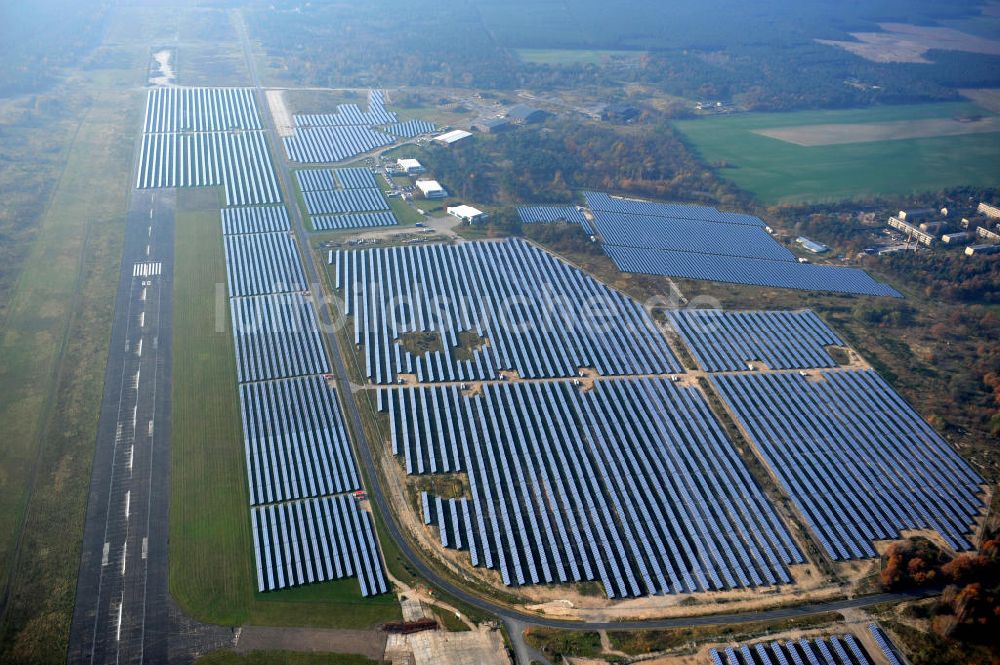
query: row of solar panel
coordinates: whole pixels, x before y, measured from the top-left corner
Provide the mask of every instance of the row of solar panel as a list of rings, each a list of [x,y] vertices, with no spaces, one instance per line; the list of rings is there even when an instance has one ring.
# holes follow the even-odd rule
[[[593,227],[600,236],[605,246],[613,245],[714,255],[753,258],[780,261],[795,262],[796,258],[789,250],[777,243],[762,226],[720,223],[709,221],[634,215],[603,211],[593,211]]]
[[[321,191],[331,191],[341,189],[374,189],[378,187],[374,172],[367,168],[355,167],[347,167],[331,169],[305,169],[296,171],[295,175],[302,192]]]
[[[827,351],[826,346],[843,344],[842,340],[812,311],[730,311],[702,309],[698,310],[674,310],[667,313],[671,325],[678,333],[702,369],[711,372],[747,370],[749,362],[762,363],[771,369],[798,369],[834,367],[838,365]]]
[[[576,376],[581,368],[593,368],[602,375],[663,374],[682,370],[661,333],[641,306],[584,273],[519,239],[499,242],[397,247],[371,250],[332,252],[336,288],[344,290],[347,312],[354,317],[354,342],[364,348],[366,375],[377,383],[394,383],[399,374],[415,374],[420,381],[446,381],[499,378],[501,370],[515,371],[523,378]],[[440,334],[442,349],[418,355],[409,352],[401,342],[404,335],[416,332]]]
[[[397,118],[394,113],[386,111],[384,105],[384,93],[379,90],[370,90],[368,96],[368,110],[363,112],[357,104],[342,104],[337,107],[337,113],[329,114],[299,114],[294,116],[294,122],[297,127],[318,126],[370,126],[383,125],[396,122]]]
[[[232,235],[258,233],[287,232],[291,228],[286,208],[282,206],[263,206],[261,207],[241,207],[223,208],[221,212],[223,232],[224,235]]]
[[[844,635],[810,639],[804,638],[794,641],[782,641],[760,642],[753,645],[743,645],[722,649],[709,649],[709,657],[714,665],[872,665],[872,659],[854,635],[849,633]]]
[[[437,128],[434,123],[422,120],[412,119],[410,120],[386,125],[383,129],[394,136],[408,138],[413,138],[419,135],[434,132]]]
[[[600,192],[584,192],[587,205],[593,212],[603,211],[633,215],[706,221],[711,222],[764,227],[764,221],[754,216],[740,213],[722,212],[713,207],[660,203],[616,197]]]
[[[227,206],[255,205],[281,202],[281,195],[270,160],[263,131],[249,131],[240,133],[216,132],[193,134],[144,134],[142,142],[136,187],[141,189],[149,188],[195,187],[224,185]]]
[[[252,505],[350,492],[360,487],[347,433],[342,420],[334,391],[322,376],[311,376],[276,381],[240,385],[247,467]]]
[[[298,127],[292,136],[283,137],[283,142],[288,158],[293,161],[305,163],[329,163],[345,160],[391,144],[395,141],[394,136],[362,126],[336,126],[334,127]]]
[[[313,228],[318,231],[394,226],[399,223],[391,211],[378,212],[353,213],[338,215],[319,215],[311,217]]]
[[[869,623],[868,626],[869,631],[889,665],[904,665],[904,661],[900,656],[895,646],[876,623]]]
[[[928,529],[937,531],[951,547],[961,551],[972,547],[967,538],[984,503],[979,495],[983,479],[873,371],[824,372],[818,382],[796,374],[767,373],[716,375],[711,379],[732,410],[829,555],[836,560],[877,557],[872,540],[899,539],[903,530]]]
[[[143,131],[147,133],[206,132],[228,131],[233,129],[252,130],[262,129],[257,110],[254,92],[251,88],[196,88],[156,87],[148,92]]]
[[[389,210],[390,206],[381,190],[377,188],[371,189],[350,189],[331,191],[312,191],[302,192],[309,216],[326,214],[363,212]]]
[[[252,536],[254,540],[258,590],[267,591],[299,585],[357,576],[363,597],[385,593],[390,590],[376,549],[372,516],[358,508],[351,496],[339,496],[252,508]]]
[[[589,391],[581,391],[566,381],[484,384],[481,396],[466,397],[454,388],[399,388],[380,391],[379,408],[388,412],[395,451],[406,456],[407,471],[417,473],[462,469],[469,475],[469,504],[451,504],[424,517],[449,521],[442,536],[449,547],[473,550],[473,561],[500,572],[505,585],[601,580],[609,597],[618,597],[765,586],[792,582],[787,565],[804,561],[790,535],[735,452],[698,389],[680,386],[667,379],[597,380]]]
[[[299,292],[244,298],[232,298],[231,303],[231,315],[237,358],[237,373],[239,382],[259,381],[313,374],[323,374],[329,371],[328,362],[323,348],[313,303]]]
[[[620,271],[748,285],[876,296],[901,297],[895,289],[877,281],[860,269],[757,259],[607,245],[604,249]]]
[[[583,213],[576,206],[518,206],[517,211],[521,222],[527,224],[565,222],[581,224],[589,231],[589,226]]]
[[[227,268],[228,291],[231,297],[239,297],[301,291],[305,289],[306,280],[300,264],[295,242],[289,234],[285,233],[264,233],[226,236],[224,243]]]

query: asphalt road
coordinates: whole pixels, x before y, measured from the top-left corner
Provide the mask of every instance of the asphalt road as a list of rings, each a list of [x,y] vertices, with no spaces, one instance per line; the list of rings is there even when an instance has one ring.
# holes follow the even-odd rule
[[[798,617],[932,595],[937,592],[888,593],[760,611],[637,621],[586,622],[540,617],[500,605],[460,588],[428,566],[411,547],[404,536],[381,486],[381,480],[366,436],[357,402],[351,389],[346,365],[331,323],[338,320],[329,303],[318,297],[315,303],[331,357],[341,405],[352,426],[355,452],[364,465],[370,482],[369,497],[383,518],[389,534],[403,555],[423,578],[449,595],[484,612],[495,615],[513,629],[510,637],[520,642],[523,627],[534,626],[580,630],[620,630],[657,629],[727,624]],[[295,203],[291,172],[257,72],[245,23],[240,14],[238,24],[242,46],[262,117],[297,240],[300,246],[305,272],[314,294],[321,294],[319,274],[314,256],[309,247],[309,235],[299,208]],[[522,661],[531,651],[516,643],[515,650]]]

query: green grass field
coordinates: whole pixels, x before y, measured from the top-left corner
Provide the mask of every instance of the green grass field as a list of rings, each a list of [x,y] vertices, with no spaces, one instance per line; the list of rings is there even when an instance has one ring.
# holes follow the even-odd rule
[[[361,598],[358,581],[353,578],[265,594],[257,594],[249,522],[249,511],[232,339],[228,325],[228,312],[224,312],[225,331],[217,332],[215,322],[215,285],[226,283],[218,210],[197,193],[181,191],[176,224],[171,522],[170,527],[170,591],[184,609],[199,620],[223,624],[302,625],[362,628],[401,617],[399,605],[391,594],[369,599]]]
[[[676,122],[676,126],[705,160],[714,165],[726,164],[717,172],[768,204],[787,204],[869,198],[882,195],[903,195],[964,185],[995,186],[1000,182],[1000,165],[995,157],[1000,151],[1000,133],[988,133],[805,147],[756,134],[754,130],[807,125],[853,123],[873,123],[935,118],[948,118],[971,113],[990,114],[975,106],[965,103],[943,103],[847,110],[723,116]]]
[[[537,64],[552,65],[567,65],[600,64],[612,59],[638,58],[643,52],[639,51],[619,50],[556,49],[522,49],[514,49],[520,60]]]

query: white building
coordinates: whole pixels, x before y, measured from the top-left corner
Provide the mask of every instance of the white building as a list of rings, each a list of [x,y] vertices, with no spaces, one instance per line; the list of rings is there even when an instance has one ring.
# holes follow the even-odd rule
[[[425,168],[417,159],[407,158],[402,158],[397,160],[397,168],[408,175],[413,175],[423,173],[427,170]]]
[[[981,202],[976,211],[989,217],[995,219],[1000,218],[1000,208]]]
[[[434,141],[447,145],[450,145],[473,135],[470,132],[462,130],[454,130],[440,135],[434,138]]]
[[[473,207],[463,204],[463,205],[447,207],[447,213],[467,223],[472,224],[480,223],[486,220],[487,214]]]
[[[417,180],[416,185],[425,198],[430,199],[438,199],[447,197],[447,191],[435,180]]]

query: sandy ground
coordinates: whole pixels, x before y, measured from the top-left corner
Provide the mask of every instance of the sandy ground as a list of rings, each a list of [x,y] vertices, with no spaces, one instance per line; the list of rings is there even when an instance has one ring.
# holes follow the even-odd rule
[[[284,91],[280,89],[268,89],[266,92],[267,101],[279,136],[284,137],[292,136],[294,133],[294,126],[292,116],[285,103],[284,96]]]
[[[934,49],[959,51],[995,55],[1000,55],[1000,41],[974,36],[951,28],[920,26],[898,23],[884,23],[879,25],[883,32],[850,33],[858,41],[816,40],[821,43],[842,48],[861,57],[877,62],[930,63],[924,56],[927,51]]]
[[[942,136],[949,136],[979,133],[990,133],[1000,131],[1000,117],[987,117],[976,120],[964,121],[947,118],[912,120],[875,123],[825,124],[754,130],[754,133],[806,147],[872,142]]]
[[[168,49],[163,49],[153,54],[153,57],[157,64],[159,69],[159,75],[150,77],[149,84],[157,86],[166,86],[173,85],[176,80],[176,75],[173,68],[172,61],[173,52]]]
[[[411,635],[390,635],[385,649],[385,659],[395,664],[432,665],[509,665],[511,661],[507,654],[500,632],[488,627],[482,627],[475,630],[463,632],[427,631]]]

